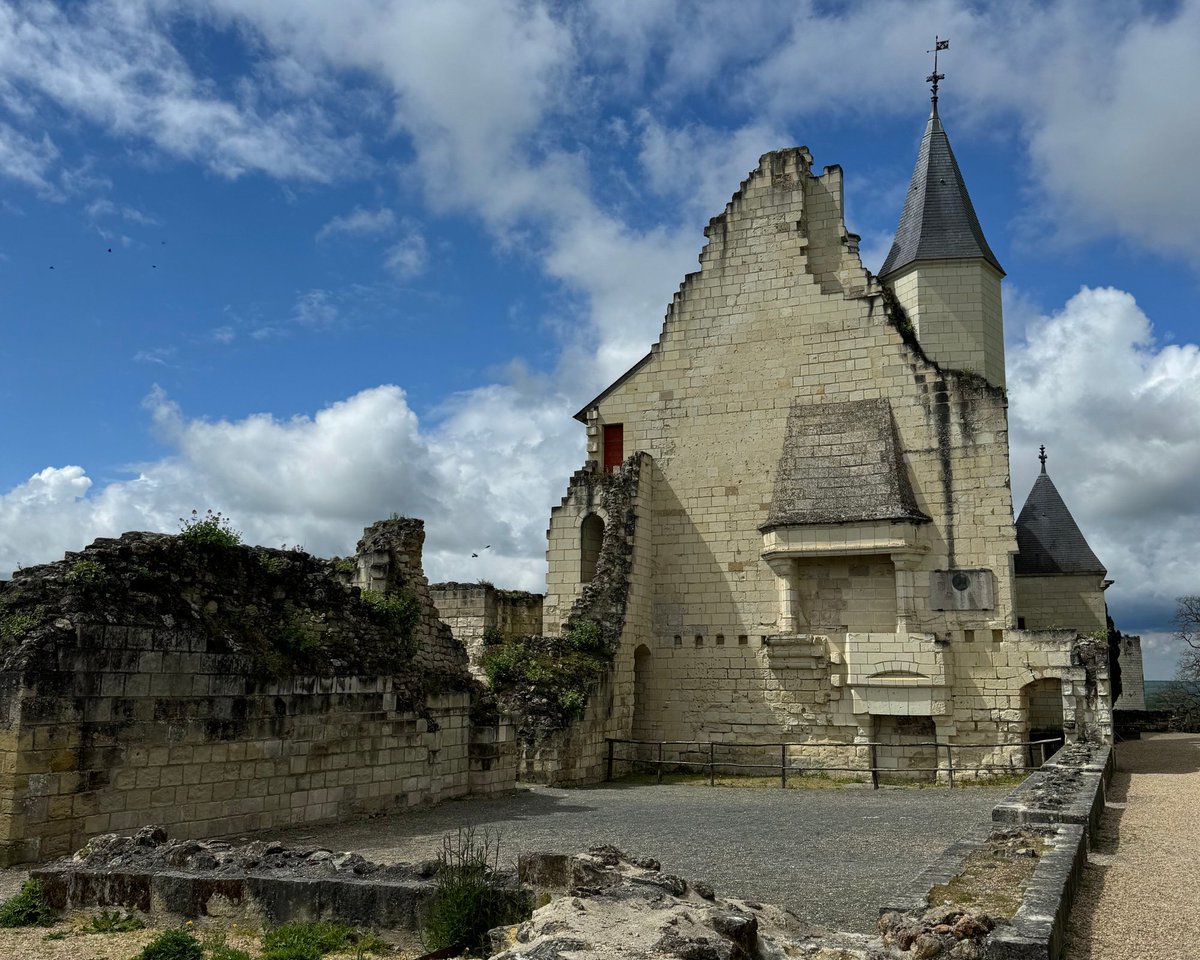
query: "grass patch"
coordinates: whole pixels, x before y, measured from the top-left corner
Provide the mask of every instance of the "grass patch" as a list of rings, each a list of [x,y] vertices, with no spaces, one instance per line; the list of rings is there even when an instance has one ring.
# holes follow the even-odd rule
[[[486,933],[494,927],[510,925],[528,919],[531,913],[529,900],[524,891],[503,884],[498,875],[499,841],[485,834],[478,840],[473,829],[459,830],[457,837],[445,836],[438,858],[439,868],[435,878],[436,888],[421,928],[426,946],[433,950],[457,946],[473,952],[485,952]]]
[[[369,953],[382,953],[387,947],[374,933],[357,931],[346,924],[327,922],[309,923],[289,923],[265,932],[262,938],[263,951],[260,960],[317,960],[331,953],[353,951],[356,957],[362,957]]]
[[[43,889],[38,880],[27,880],[23,884],[18,893],[0,904],[0,927],[5,928],[32,927],[36,926],[48,927],[56,923],[56,914],[46,901]]]
[[[1019,841],[991,839],[967,857],[960,872],[947,882],[933,887],[928,893],[928,903],[932,906],[948,903],[981,910],[991,916],[1011,919],[1019,910],[1026,885],[1032,876],[1041,857],[1051,846],[1042,835],[1030,834],[1019,837]],[[1017,850],[1033,850],[1035,855],[1018,853]]]

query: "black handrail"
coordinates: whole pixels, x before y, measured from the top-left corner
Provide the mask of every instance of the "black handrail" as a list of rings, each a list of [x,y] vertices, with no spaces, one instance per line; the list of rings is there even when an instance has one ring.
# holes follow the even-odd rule
[[[823,742],[755,742],[712,740],[676,740],[654,741],[619,738],[607,738],[606,782],[613,779],[616,745],[622,744],[657,748],[657,759],[621,758],[624,762],[655,766],[657,783],[662,784],[664,765],[708,768],[710,786],[715,784],[715,767],[740,769],[779,770],[781,788],[786,788],[788,773],[835,772],[869,773],[873,790],[880,786],[879,774],[893,771],[878,766],[878,748],[932,748],[936,751],[947,750],[946,766],[904,768],[906,773],[946,773],[948,789],[953,789],[955,772],[1005,772],[1034,770],[1046,762],[1048,745],[1061,746],[1062,739],[1052,738],[1037,740],[958,744],[930,741],[895,743],[879,741]],[[868,748],[869,766],[797,766],[789,762],[787,750],[792,747],[811,749],[827,749]],[[973,766],[954,765],[954,751],[1002,748],[1039,748],[1040,763],[1019,766],[988,764]],[[747,763],[716,759],[716,747],[743,749],[779,749],[780,757],[778,763]],[[708,760],[664,759],[664,747],[707,747]]]

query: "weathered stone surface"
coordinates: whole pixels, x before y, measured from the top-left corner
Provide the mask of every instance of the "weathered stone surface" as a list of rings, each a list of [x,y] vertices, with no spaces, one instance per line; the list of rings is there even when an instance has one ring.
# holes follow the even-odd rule
[[[808,956],[862,960],[869,955],[865,938],[849,938],[806,926],[789,911],[751,901],[714,899],[711,890],[663,872],[655,859],[631,859],[607,845],[569,858],[534,855],[523,857],[519,873],[525,881],[545,884],[534,890],[535,899],[554,898],[534,913],[532,920],[508,931],[494,931],[495,960],[559,956],[571,950],[597,957],[675,957],[684,960],[743,960]]]

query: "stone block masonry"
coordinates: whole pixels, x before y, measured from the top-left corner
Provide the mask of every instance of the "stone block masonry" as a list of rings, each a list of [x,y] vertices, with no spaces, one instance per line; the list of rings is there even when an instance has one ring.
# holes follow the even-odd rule
[[[175,537],[139,533],[97,543],[60,563],[27,570],[0,587],[3,665],[0,671],[0,860],[11,864],[65,855],[99,834],[130,830],[149,822],[167,825],[175,837],[200,838],[352,817],[510,787],[516,775],[513,731],[497,718],[471,718],[479,690],[466,671],[466,653],[436,616],[420,566],[420,521],[397,520],[370,528],[357,562],[358,576],[384,589],[364,596],[336,564],[298,553],[241,547],[195,547]]]

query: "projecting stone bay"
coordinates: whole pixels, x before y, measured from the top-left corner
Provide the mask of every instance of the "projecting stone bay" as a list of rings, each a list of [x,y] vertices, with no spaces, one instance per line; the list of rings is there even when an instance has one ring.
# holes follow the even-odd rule
[[[875,932],[880,906],[928,863],[968,831],[990,819],[990,810],[1012,788],[905,788],[769,789],[675,785],[656,786],[615,784],[583,789],[524,788],[506,796],[449,801],[433,808],[353,823],[272,832],[272,837],[289,846],[351,851],[378,862],[416,862],[436,856],[444,836],[469,827],[499,838],[501,863],[515,864],[518,855],[533,852],[578,853],[600,844],[612,844],[628,853],[660,859],[664,871],[715,887],[718,896],[757,900],[790,908],[805,921],[847,931]]]

